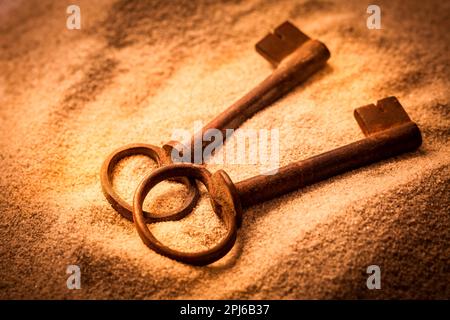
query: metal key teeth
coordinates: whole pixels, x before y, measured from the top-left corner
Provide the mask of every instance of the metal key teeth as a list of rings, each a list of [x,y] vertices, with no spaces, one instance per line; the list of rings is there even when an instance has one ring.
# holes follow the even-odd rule
[[[276,28],[273,32],[268,34],[256,44],[256,51],[272,64],[276,66],[287,56],[294,51],[310,38],[288,21],[286,21]]]

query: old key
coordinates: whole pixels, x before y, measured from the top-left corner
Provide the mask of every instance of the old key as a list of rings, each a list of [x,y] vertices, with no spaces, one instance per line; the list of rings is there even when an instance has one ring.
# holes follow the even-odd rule
[[[160,168],[145,177],[137,188],[134,198],[133,216],[136,227],[141,238],[146,245],[157,252],[170,258],[186,263],[197,265],[205,265],[213,262],[224,256],[233,246],[235,242],[242,215],[242,209],[258,203],[266,201],[311,184],[359,167],[409,151],[417,149],[422,143],[421,133],[417,125],[411,121],[408,115],[395,97],[389,97],[378,101],[376,105],[372,104],[358,108],[354,111],[354,115],[366,138],[344,146],[280,168],[275,175],[259,175],[234,184],[230,178],[222,169],[212,174],[204,167],[193,164],[174,164]],[[194,178],[202,182],[206,187],[209,193],[213,209],[223,220],[227,228],[227,235],[214,247],[205,251],[194,253],[186,253],[174,250],[166,246],[157,240],[148,229],[142,210],[143,201],[151,189],[161,181],[175,177],[185,177]]]
[[[274,32],[269,34],[256,44],[256,49],[259,53],[276,67],[273,73],[252,90],[220,114],[203,128],[200,133],[196,133],[191,139],[190,146],[194,146],[200,139],[200,147],[205,148],[210,142],[201,142],[202,134],[213,128],[223,131],[227,129],[235,129],[261,109],[271,104],[294,88],[324,66],[330,55],[326,46],[317,40],[312,40],[288,21],[275,28]],[[171,153],[178,143],[171,141],[161,148],[150,144],[130,144],[113,151],[106,159],[102,166],[100,175],[103,192],[110,203],[117,211],[127,219],[132,220],[132,207],[114,191],[112,181],[112,174],[117,163],[124,158],[135,155],[145,155],[151,158],[161,167],[172,163]],[[189,189],[188,197],[179,212],[173,212],[163,215],[156,215],[149,212],[144,212],[148,222],[180,219],[190,212],[195,205],[199,195],[195,182],[191,179],[182,178],[177,180],[185,185]]]

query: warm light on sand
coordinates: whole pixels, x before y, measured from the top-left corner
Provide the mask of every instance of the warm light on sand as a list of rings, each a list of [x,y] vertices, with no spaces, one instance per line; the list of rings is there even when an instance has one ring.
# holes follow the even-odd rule
[[[448,210],[448,181],[450,174],[448,63],[449,18],[440,1],[377,1],[385,13],[381,30],[366,29],[366,8],[357,1],[255,1],[186,5],[138,1],[123,5],[123,1],[79,2],[87,17],[80,30],[65,30],[66,2],[44,1],[0,2],[0,77],[0,231],[2,244],[0,270],[0,298],[214,298],[414,298],[445,297],[448,242],[449,219]],[[326,44],[333,55],[326,67],[283,99],[255,115],[242,129],[278,128],[280,137],[280,165],[285,165],[363,138],[353,116],[353,109],[389,95],[397,95],[410,116],[422,127],[424,144],[417,153],[407,154],[343,175],[252,208],[245,212],[237,247],[222,261],[204,268],[188,266],[155,254],[141,242],[132,223],[122,218],[104,198],[98,175],[104,158],[117,147],[136,142],[161,145],[169,140],[175,128],[191,129],[194,121],[208,121],[273,71],[271,66],[254,51],[254,44],[273,27],[287,19]],[[222,238],[224,229],[205,196],[195,214],[179,222],[158,223],[150,227],[163,242],[188,252],[208,247]],[[132,159],[115,176],[116,188],[129,202],[140,178],[152,164],[143,157]],[[236,182],[261,173],[258,166],[224,164],[207,166],[212,172],[223,168]],[[371,264],[382,264],[384,286],[377,296],[367,290],[365,269]],[[86,292],[67,292],[65,271],[68,264],[80,264]],[[164,212],[178,203],[162,201],[163,187],[151,196],[153,206]]]

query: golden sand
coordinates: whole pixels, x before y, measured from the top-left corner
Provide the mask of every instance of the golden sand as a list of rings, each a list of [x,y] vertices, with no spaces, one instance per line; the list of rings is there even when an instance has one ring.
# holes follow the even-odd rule
[[[79,1],[82,17],[82,30],[66,30],[66,3],[58,1],[1,1],[0,6],[0,283],[0,298],[361,298],[448,298],[450,294],[450,204],[449,179],[450,175],[449,2],[436,1],[377,1],[382,10],[382,30],[368,30],[366,24],[368,2],[362,1],[213,1]],[[168,141],[174,128],[191,129],[195,120],[208,121],[272,72],[270,65],[255,52],[253,45],[270,30],[288,18],[307,34],[324,42],[332,53],[328,66],[280,101],[262,111],[241,127],[246,129],[277,128],[280,132],[280,160],[281,166],[354,141],[363,137],[352,115],[353,109],[395,94],[424,134],[421,149],[326,181],[246,210],[235,249],[223,259],[207,267],[187,266],[156,254],[143,244],[132,224],[113,211],[101,192],[99,169],[105,157],[114,149],[127,143],[142,142],[158,145]],[[220,220],[211,212],[206,195],[194,214],[179,222],[158,223],[150,227],[162,241],[178,249],[195,250],[212,246],[225,232]],[[130,201],[139,179],[153,166],[148,159],[137,157],[123,162],[116,173],[117,190]],[[235,182],[259,173],[258,166],[210,165],[212,172],[222,167]],[[65,267],[73,264],[80,265],[82,290],[67,290]],[[381,266],[382,290],[366,289],[366,267],[373,264]],[[176,205],[155,194],[151,206],[160,210]]]

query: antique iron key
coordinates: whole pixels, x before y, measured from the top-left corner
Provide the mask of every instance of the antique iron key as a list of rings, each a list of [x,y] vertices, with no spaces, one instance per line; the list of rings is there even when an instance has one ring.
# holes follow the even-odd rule
[[[276,101],[324,66],[330,55],[326,46],[318,40],[312,40],[289,22],[285,22],[278,27],[256,44],[256,50],[276,67],[270,76],[207,124],[201,131],[193,136],[189,145],[193,146],[200,142],[201,148],[205,148],[210,142],[202,141],[203,134],[210,129],[217,129],[224,132],[228,129],[235,129],[257,112]],[[118,162],[127,157],[135,155],[146,155],[155,161],[160,166],[171,164],[172,160],[171,154],[178,142],[170,141],[161,148],[150,144],[130,144],[115,150],[107,157],[102,166],[100,175],[103,193],[114,209],[127,219],[132,221],[132,207],[116,193],[113,187],[112,180],[113,171]],[[188,197],[179,211],[168,213],[164,215],[156,215],[146,211],[145,215],[148,222],[180,219],[190,212],[195,205],[199,195],[198,190],[193,180],[188,178],[176,179],[189,189]],[[193,147],[188,149],[193,151]]]
[[[203,265],[211,263],[223,257],[234,245],[242,215],[242,209],[274,198],[303,187],[328,178],[399,154],[417,149],[422,143],[421,133],[418,127],[411,119],[395,97],[389,97],[378,101],[376,105],[372,104],[358,108],[354,111],[354,115],[366,138],[344,146],[280,168],[275,175],[259,175],[234,184],[230,178],[222,169],[212,174],[206,168],[193,164],[175,164],[160,168],[145,177],[137,188],[134,198],[133,216],[136,227],[141,238],[148,247],[163,255],[182,262],[197,265]],[[209,193],[214,211],[223,219],[227,228],[227,235],[214,247],[205,251],[194,253],[187,253],[174,250],[166,246],[157,240],[148,229],[142,210],[143,201],[151,189],[161,181],[175,177],[185,177],[194,178],[202,182],[206,187]]]

